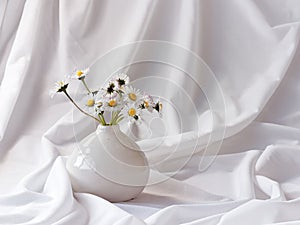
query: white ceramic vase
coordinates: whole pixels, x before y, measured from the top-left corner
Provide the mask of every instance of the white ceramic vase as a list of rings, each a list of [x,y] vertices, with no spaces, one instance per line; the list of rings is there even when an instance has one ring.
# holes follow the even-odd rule
[[[79,143],[77,148],[68,159],[66,166],[71,179],[73,190],[76,192],[84,192],[94,194],[111,202],[117,202],[126,201],[135,198],[143,190],[147,183],[149,176],[149,169],[147,160],[137,144],[133,141],[121,131],[118,125],[110,126],[105,126],[99,125],[96,131],[85,138]]]

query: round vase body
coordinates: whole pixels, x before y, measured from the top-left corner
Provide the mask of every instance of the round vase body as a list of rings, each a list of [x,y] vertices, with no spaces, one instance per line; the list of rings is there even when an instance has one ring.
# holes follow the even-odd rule
[[[149,174],[149,169],[146,157],[137,144],[121,131],[118,125],[110,126],[103,126],[99,125],[96,131],[85,138],[78,144],[78,148],[74,150],[72,154],[67,160],[66,167],[69,173],[71,179],[72,187],[75,192],[82,192],[94,194],[111,202],[117,202],[126,201],[135,198],[144,188],[148,182]]]

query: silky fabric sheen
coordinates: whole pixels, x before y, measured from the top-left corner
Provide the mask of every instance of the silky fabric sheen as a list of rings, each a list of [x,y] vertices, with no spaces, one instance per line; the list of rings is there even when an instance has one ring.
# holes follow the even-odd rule
[[[0,2],[0,154],[1,158],[0,171],[0,224],[79,224],[101,225],[178,224],[201,225],[216,224],[221,225],[300,224],[300,62],[300,3],[296,0],[189,0],[106,0],[74,1],[6,0]],[[172,67],[146,63],[126,68],[134,81],[152,76],[163,77],[177,86],[167,86],[156,82],[139,84],[145,88],[154,88],[179,109],[182,125],[168,104],[162,119],[167,129],[163,133],[158,124],[151,136],[137,142],[142,149],[154,145],[162,136],[169,141],[161,145],[159,151],[145,153],[151,163],[170,154],[177,144],[178,137],[182,137],[177,156],[167,161],[157,173],[153,173],[152,179],[162,178],[162,182],[147,186],[142,194],[132,201],[113,204],[89,193],[73,193],[65,165],[66,159],[79,141],[95,129],[94,122],[75,111],[63,94],[50,99],[48,93],[53,83],[73,71],[74,67],[81,68],[91,65],[111,50],[124,45],[143,40],[155,40],[173,44],[190,51],[205,62],[215,76],[222,90],[227,115],[219,118],[226,128],[223,142],[216,158],[211,154],[203,155],[204,147],[199,145],[191,156],[188,141],[194,138],[195,133],[201,138],[211,131],[209,102],[198,88],[191,88],[191,79]],[[100,73],[95,77],[87,77],[87,81],[95,88],[103,83],[109,74]],[[178,86],[187,92],[197,113],[192,111],[178,92]],[[203,172],[200,168],[202,159],[213,158],[212,164]],[[170,179],[169,174],[182,159],[189,159]],[[71,87],[70,92],[73,96],[77,89]],[[188,68],[189,59],[183,59]],[[221,140],[213,138],[212,144]]]

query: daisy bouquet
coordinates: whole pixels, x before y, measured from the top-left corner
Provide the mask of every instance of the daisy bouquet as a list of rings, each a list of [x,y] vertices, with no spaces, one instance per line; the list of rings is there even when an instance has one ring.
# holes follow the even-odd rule
[[[116,75],[105,84],[105,86],[95,91],[91,91],[86,82],[85,79],[89,72],[89,68],[81,70],[75,70],[74,73],[65,80],[56,82],[54,87],[50,92],[51,97],[58,93],[64,93],[66,96],[77,109],[88,117],[92,118],[104,126],[109,126],[116,125],[123,120],[128,120],[130,123],[141,122],[144,112],[151,113],[157,112],[161,116],[162,105],[160,101],[154,101],[152,96],[134,87],[129,84],[129,76],[123,73]],[[68,88],[70,79],[74,79],[80,81],[85,88],[87,92],[83,94],[80,102],[76,103],[68,92]]]

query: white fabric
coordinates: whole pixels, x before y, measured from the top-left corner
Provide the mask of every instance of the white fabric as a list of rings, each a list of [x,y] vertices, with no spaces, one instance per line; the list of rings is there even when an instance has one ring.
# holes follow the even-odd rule
[[[300,224],[300,62],[300,2],[296,0],[200,0],[125,0],[81,1],[4,0],[0,2],[0,58],[0,154],[1,158],[0,171],[0,224],[135,224],[218,224],[222,225],[237,224]],[[217,158],[208,154],[204,159],[215,159],[207,170],[200,172],[203,149],[199,144],[197,151],[184,167],[171,178],[159,183],[147,186],[139,197],[129,202],[112,204],[98,197],[85,193],[73,193],[65,166],[66,155],[70,154],[78,141],[94,129],[92,121],[73,111],[71,105],[64,96],[60,95],[51,100],[47,93],[53,82],[62,78],[76,67],[91,65],[100,56],[119,46],[141,40],[157,40],[170,42],[192,51],[203,59],[215,75],[222,90],[226,108],[226,121],[221,115],[219,123],[226,125],[225,138]],[[196,108],[196,113],[187,105],[175,86],[167,86],[157,83],[157,89],[179,109],[182,124],[180,128],[176,115],[167,107],[163,120],[167,128],[164,134],[158,127],[151,138],[139,142],[142,148],[155,144],[161,135],[167,134],[166,140],[157,151],[146,153],[151,163],[170,153],[178,145],[177,137],[182,137],[177,156],[166,162],[152,178],[167,177],[176,164],[190,157],[189,140],[193,139],[196,131],[202,141],[211,129],[209,107],[205,99],[205,94],[191,88],[189,77],[178,74],[171,69],[148,64],[130,70],[134,79],[156,75],[173,81],[187,91]],[[108,76],[99,72],[95,81],[104,81]],[[189,60],[183,58],[185,63],[189,68]],[[211,141],[218,143],[218,137]]]

